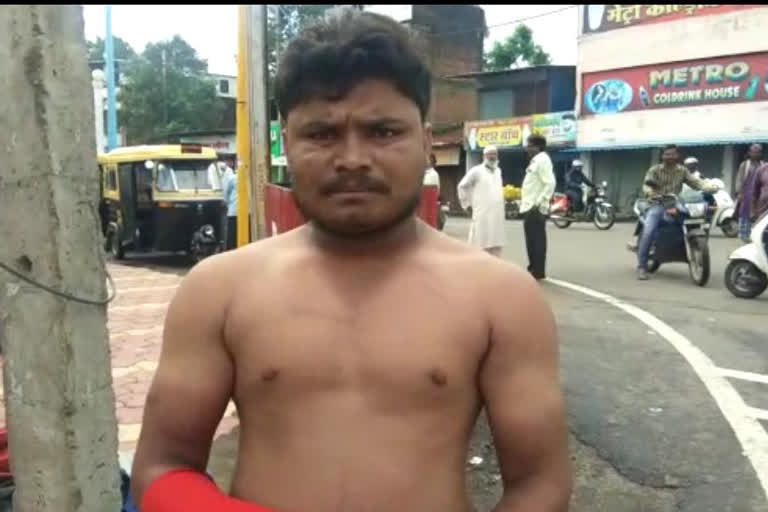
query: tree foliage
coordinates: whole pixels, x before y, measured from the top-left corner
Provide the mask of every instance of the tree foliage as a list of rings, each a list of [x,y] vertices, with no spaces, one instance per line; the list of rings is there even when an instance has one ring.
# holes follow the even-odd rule
[[[551,63],[550,55],[542,49],[540,45],[535,43],[532,30],[526,24],[519,24],[513,34],[502,42],[495,42],[492,49],[484,56],[485,71],[500,71],[525,66],[547,65]]]
[[[277,71],[279,56],[288,44],[298,33],[302,27],[322,17],[328,9],[335,7],[335,5],[324,5],[298,4],[296,5],[277,5],[271,6],[268,15],[267,36],[268,65],[270,89]]]
[[[113,36],[114,55],[117,60],[130,60],[136,57],[137,55],[134,49],[124,40],[117,36]],[[104,61],[105,41],[101,37],[97,37],[95,41],[87,41],[88,59],[90,61]]]
[[[130,62],[125,71],[125,80],[119,93],[120,111],[120,124],[125,127],[129,144],[144,143],[162,138],[167,133],[201,130],[210,130],[234,127],[233,109],[227,103],[233,101],[217,97],[216,86],[213,80],[207,76],[207,64],[188,43],[177,35],[169,41],[148,44],[142,54]]]

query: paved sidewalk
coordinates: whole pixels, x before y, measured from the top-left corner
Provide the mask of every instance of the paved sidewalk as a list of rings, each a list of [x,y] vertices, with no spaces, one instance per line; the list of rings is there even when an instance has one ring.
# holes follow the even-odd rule
[[[118,295],[108,309],[108,325],[110,340],[113,382],[119,431],[119,449],[122,467],[129,468],[140,431],[145,399],[159,359],[164,319],[168,304],[173,296],[182,278],[179,274],[142,267],[116,264],[108,264],[108,269],[116,283]],[[216,434],[216,438],[232,430],[238,423],[235,416],[234,403],[230,404]],[[0,408],[0,423],[5,424],[5,405]]]

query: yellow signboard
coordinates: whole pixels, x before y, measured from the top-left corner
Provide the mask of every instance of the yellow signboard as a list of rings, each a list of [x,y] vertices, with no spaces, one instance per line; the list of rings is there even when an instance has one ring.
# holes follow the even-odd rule
[[[508,124],[504,125],[486,126],[477,128],[475,136],[476,143],[479,148],[485,148],[486,146],[493,145],[500,147],[513,146],[519,146],[522,142],[522,127],[518,124]]]

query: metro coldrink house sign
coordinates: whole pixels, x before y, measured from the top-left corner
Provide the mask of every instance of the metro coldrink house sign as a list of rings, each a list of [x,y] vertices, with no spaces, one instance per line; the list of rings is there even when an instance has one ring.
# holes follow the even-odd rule
[[[749,54],[692,61],[672,63],[582,74],[582,115],[599,115],[640,110],[768,100],[768,53]]]

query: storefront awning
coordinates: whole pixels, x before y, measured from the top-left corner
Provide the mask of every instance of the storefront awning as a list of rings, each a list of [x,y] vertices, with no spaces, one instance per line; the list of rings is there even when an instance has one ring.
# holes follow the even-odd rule
[[[565,152],[575,152],[573,153],[596,151],[629,150],[661,148],[668,144],[675,144],[682,147],[739,144],[768,143],[768,139],[751,139],[747,137],[738,137],[740,138],[728,139],[687,141],[653,141],[630,144],[619,144],[592,146],[579,146],[562,150]]]

